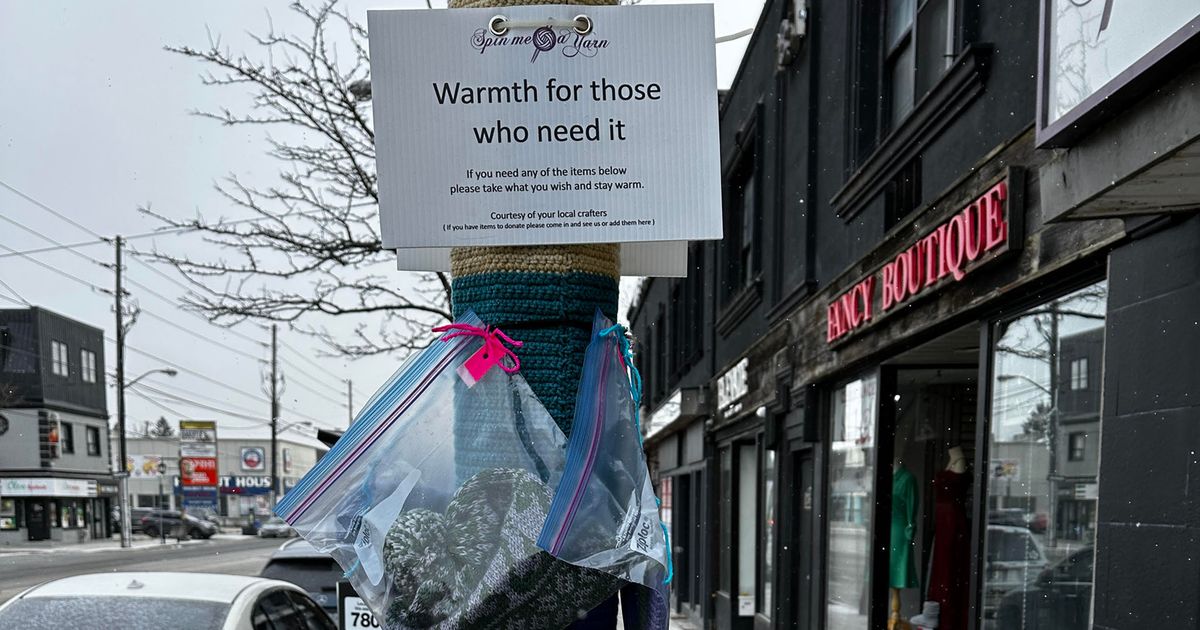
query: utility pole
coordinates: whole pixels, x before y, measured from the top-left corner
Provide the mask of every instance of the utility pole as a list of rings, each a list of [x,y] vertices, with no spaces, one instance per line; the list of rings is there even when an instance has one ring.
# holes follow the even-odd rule
[[[127,459],[124,361],[125,327],[123,304],[122,271],[122,238],[118,234],[115,238],[115,290],[116,354],[117,405],[119,450],[118,468],[121,536],[121,547],[126,548],[131,547],[131,521],[128,482],[128,472],[125,467]]]
[[[353,423],[354,417],[352,382],[351,378],[346,380],[347,385],[348,407],[348,427]]]
[[[272,481],[271,502],[271,509],[274,510],[281,486],[278,474],[278,466],[277,427],[279,413],[277,385],[278,381],[277,348],[277,325],[272,323],[271,334],[271,348],[270,417],[271,435],[270,446],[271,452],[270,457],[271,467],[270,472]]]

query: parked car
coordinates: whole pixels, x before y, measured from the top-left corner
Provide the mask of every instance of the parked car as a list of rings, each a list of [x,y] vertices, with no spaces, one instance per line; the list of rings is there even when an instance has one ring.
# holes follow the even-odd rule
[[[343,577],[343,571],[334,559],[328,554],[317,551],[310,543],[302,539],[294,539],[283,543],[278,550],[274,552],[260,573],[262,577],[286,581],[299,586],[332,617],[336,619],[337,607],[336,585]]]
[[[993,618],[1002,598],[1011,591],[1021,588],[1034,576],[1038,575],[1048,564],[1042,545],[1028,528],[989,523],[987,527],[987,553],[984,570],[984,617]]]
[[[153,510],[141,518],[142,531],[150,537],[158,537],[161,531],[165,531],[167,536],[171,537],[175,535],[181,522],[185,523],[187,533],[190,537],[206,539],[217,533],[220,529],[209,521],[198,518],[190,514],[182,514],[175,510]]]
[[[142,517],[154,511],[154,508],[131,508],[130,512],[131,516],[131,533],[143,533],[141,521]],[[119,533],[121,528],[120,519],[120,506],[111,508],[110,517],[112,525],[112,532]]]
[[[261,525],[258,530],[257,535],[261,537],[291,537],[297,534],[281,517],[272,517]]]
[[[153,572],[88,574],[59,579],[28,589],[0,606],[0,628],[20,628],[24,630],[58,630],[69,627],[118,628],[133,630],[239,630],[281,629],[336,630],[336,625],[301,589],[289,583],[265,578],[216,574]]]
[[[1059,562],[1044,570],[1030,583],[1003,596],[996,611],[996,630],[1085,630],[1088,626],[1093,581],[1094,547],[1088,546],[1075,551]]]

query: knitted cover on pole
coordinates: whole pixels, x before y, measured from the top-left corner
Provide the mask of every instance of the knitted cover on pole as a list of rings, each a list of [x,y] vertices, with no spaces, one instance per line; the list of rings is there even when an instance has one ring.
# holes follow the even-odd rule
[[[619,286],[619,246],[614,244],[505,247],[464,247],[451,250],[452,310],[456,318],[471,309],[486,323],[500,328],[525,344],[516,351],[521,361],[521,373],[565,435],[570,435],[585,351],[590,340],[592,322],[596,308],[615,321]],[[457,468],[468,476],[488,462],[484,436],[473,435],[471,417],[457,417],[455,432]],[[563,596],[596,605],[625,585],[617,578],[597,580],[596,572],[581,569],[576,587],[594,591],[589,593],[561,592]],[[527,5],[573,4],[595,6],[618,4],[617,0],[449,0],[449,8],[492,8]],[[562,605],[562,601],[541,603]]]

